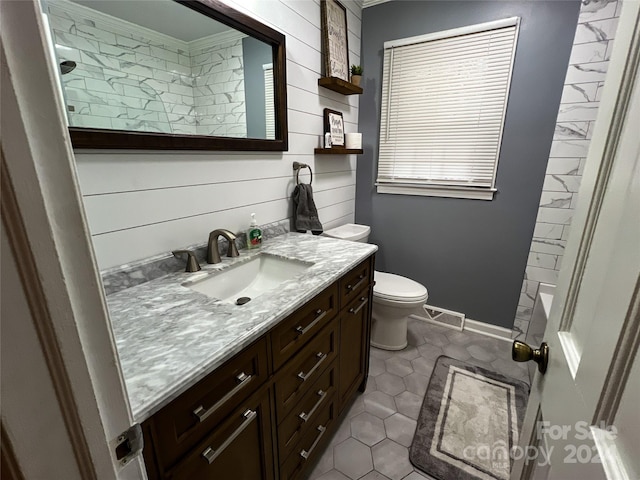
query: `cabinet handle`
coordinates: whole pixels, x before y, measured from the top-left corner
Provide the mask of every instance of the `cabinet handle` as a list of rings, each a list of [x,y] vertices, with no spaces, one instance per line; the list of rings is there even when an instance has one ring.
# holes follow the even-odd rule
[[[316,438],[314,442],[311,446],[308,451],[304,450],[305,449],[301,450],[300,455],[302,458],[306,460],[311,454],[317,445],[326,430],[326,427],[320,425],[316,428],[320,432],[319,434]]]
[[[239,382],[239,384],[226,394],[210,408],[207,410],[202,405],[196,408],[193,413],[198,419],[199,422],[203,422],[218,409],[232,397],[238,393],[242,389],[250,382],[252,375],[247,375],[243,372],[236,376],[236,378]]]
[[[324,311],[319,309],[315,312],[316,314],[316,318],[310,323],[305,327],[299,326],[295,329],[298,333],[299,335],[303,335],[306,333],[325,317],[328,311]]]
[[[249,425],[257,416],[256,412],[249,409],[242,415],[245,419],[241,425],[222,443],[218,449],[214,451],[211,447],[209,447],[203,451],[202,456],[210,465],[212,463]]]
[[[327,394],[327,393],[322,390],[318,390],[317,395],[320,397],[315,404],[311,410],[307,413],[303,412],[299,414],[299,418],[303,421],[306,422],[313,414],[323,401]]]
[[[365,278],[365,276],[364,274],[360,274],[358,277],[358,281],[354,286],[350,284],[349,283],[346,287],[346,289],[350,292],[358,288]]]
[[[305,374],[301,371],[297,374],[298,378],[302,380],[303,382],[307,380],[322,363],[327,357],[327,354],[323,354],[322,352],[318,352],[315,357],[319,359],[317,363]]]
[[[349,309],[349,313],[353,314],[357,314],[368,302],[368,298],[366,297],[361,297],[360,300],[361,303],[360,304],[357,308],[351,308]]]

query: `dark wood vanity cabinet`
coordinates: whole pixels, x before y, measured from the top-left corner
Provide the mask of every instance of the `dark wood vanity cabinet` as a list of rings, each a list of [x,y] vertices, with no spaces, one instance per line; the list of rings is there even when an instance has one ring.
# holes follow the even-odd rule
[[[374,262],[372,255],[286,318],[264,335],[144,422],[144,458],[150,480],[173,479],[295,480],[308,470],[323,450],[337,425],[340,414],[350,403],[358,389],[364,391],[368,370]]]

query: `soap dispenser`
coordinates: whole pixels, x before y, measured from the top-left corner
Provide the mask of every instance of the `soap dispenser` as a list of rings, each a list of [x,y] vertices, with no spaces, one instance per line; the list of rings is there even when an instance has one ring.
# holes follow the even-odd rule
[[[257,222],[255,217],[255,213],[251,213],[251,223],[249,228],[247,231],[247,247],[251,249],[260,248],[262,241],[262,230],[258,227]]]

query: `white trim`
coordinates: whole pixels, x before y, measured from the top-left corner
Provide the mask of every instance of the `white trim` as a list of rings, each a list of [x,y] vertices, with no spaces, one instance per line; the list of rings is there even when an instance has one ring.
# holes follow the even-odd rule
[[[464,331],[468,331],[484,335],[493,338],[494,338],[512,343],[512,330],[502,327],[471,319],[465,317]],[[458,327],[434,320],[430,320],[417,314],[413,314],[408,317],[418,320],[439,325],[456,330],[460,330]]]
[[[384,49],[386,49],[437,40],[451,37],[477,33],[490,30],[512,26],[519,27],[520,17],[512,17],[504,19],[473,25],[427,34],[388,41],[384,43]],[[516,36],[517,39],[517,31]]]
[[[269,64],[263,64],[262,66],[264,71],[268,70],[273,69],[273,64],[271,63],[267,63]]]
[[[612,434],[604,430],[594,426],[589,427],[602,465],[608,479],[625,480],[632,480],[632,474],[626,470],[625,461],[619,450]]]
[[[50,6],[64,10],[72,14],[77,14],[82,16],[87,19],[100,22],[106,25],[111,29],[111,33],[121,34],[127,36],[133,35],[157,42],[161,44],[172,44],[177,48],[188,51],[190,43],[175,38],[125,20],[118,18],[66,0],[57,0],[44,3],[48,6]],[[49,14],[47,9],[46,14]]]
[[[187,48],[189,52],[206,48],[215,47],[219,46],[220,44],[242,39],[249,36],[246,34],[236,30],[230,30],[218,33],[195,40],[187,43],[188,47]]]
[[[377,193],[382,194],[414,195],[419,196],[428,196],[454,198],[492,200],[497,189],[493,188],[490,189],[473,187],[441,186],[435,187],[424,185],[393,185],[376,183]]]
[[[366,8],[374,6],[380,4],[388,2],[392,0],[364,0],[362,7],[363,9]]]
[[[51,372],[51,380],[60,389],[65,388],[57,374],[64,369],[75,405],[75,412],[82,428],[96,479],[146,478],[139,456],[123,468],[117,462],[114,449],[118,436],[132,424],[132,417],[118,360],[99,274],[83,209],[69,133],[64,120],[64,102],[55,86],[55,65],[47,49],[41,8],[38,0],[3,3],[0,27],[3,58],[3,114],[5,118],[2,151],[26,238],[24,248],[30,251],[44,298],[37,306],[47,308],[48,314],[40,319],[54,333],[41,340],[55,343],[49,351],[59,351],[61,360]],[[74,460],[55,456],[55,452],[44,450],[35,455],[31,452],[18,460],[42,467],[44,472],[49,465]],[[38,420],[27,410],[14,419],[27,426]],[[58,430],[51,430],[50,435],[56,437]],[[22,358],[11,358],[15,362],[24,362]],[[19,343],[25,339],[14,338]]]
[[[470,331],[494,338],[506,341],[510,343],[512,342],[512,330],[510,329],[467,318],[465,329]]]

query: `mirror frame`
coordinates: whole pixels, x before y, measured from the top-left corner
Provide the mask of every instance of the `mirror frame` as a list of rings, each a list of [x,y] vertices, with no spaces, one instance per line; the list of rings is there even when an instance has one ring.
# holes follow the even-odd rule
[[[173,0],[204,15],[234,28],[272,46],[274,62],[274,93],[276,120],[274,140],[263,139],[159,133],[75,127],[69,127],[73,148],[102,149],[193,150],[230,151],[288,151],[286,61],[285,35],[277,31],[217,0]]]

